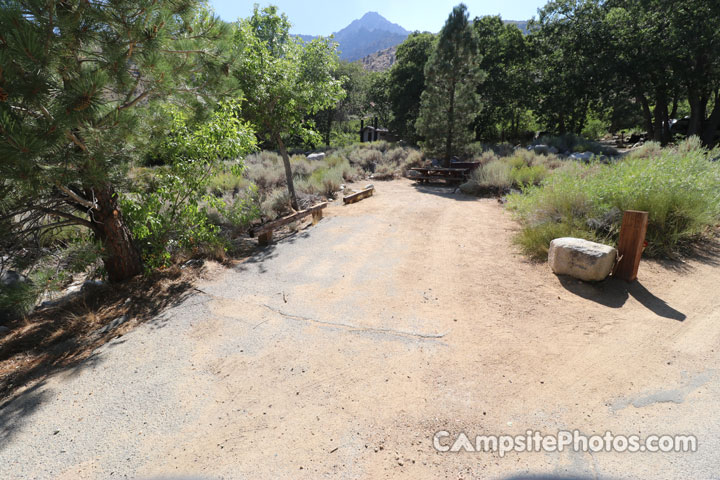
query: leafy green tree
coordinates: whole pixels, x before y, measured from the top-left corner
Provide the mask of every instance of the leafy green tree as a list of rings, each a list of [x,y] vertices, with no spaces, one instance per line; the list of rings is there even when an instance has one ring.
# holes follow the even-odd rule
[[[344,95],[341,81],[332,76],[337,64],[336,44],[325,38],[316,39],[306,44],[300,40],[289,35],[290,24],[285,14],[278,15],[276,7],[268,7],[261,10],[256,4],[252,17],[240,22],[236,34],[236,47],[239,66],[235,73],[245,97],[242,108],[244,117],[254,125],[261,138],[276,145],[283,159],[288,189],[293,209],[299,209],[293,182],[293,176],[286,144],[289,138],[297,136],[307,143],[314,143],[320,141],[315,126],[308,118],[320,111],[336,104]]]
[[[439,35],[438,40],[425,68],[426,88],[421,97],[420,115],[417,121],[418,132],[426,138],[422,146],[430,153],[444,156],[445,164],[449,166],[452,156],[463,152],[465,146],[473,140],[474,135],[471,128],[479,107],[479,99],[475,89],[484,75],[478,64],[477,43],[475,33],[468,19],[468,13],[465,4],[460,4],[454,8]]]
[[[386,127],[390,125],[392,117],[392,105],[390,99],[389,73],[385,72],[374,72],[369,74],[369,87],[367,91],[367,107],[369,113],[377,117],[381,126]]]
[[[487,75],[478,90],[483,108],[476,120],[476,131],[479,138],[489,140],[505,140],[507,136],[517,139],[524,115],[532,105],[534,86],[530,68],[531,50],[521,30],[515,24],[505,24],[499,16],[487,16],[474,19],[473,25],[478,39],[478,48],[481,58],[480,67]]]
[[[78,225],[89,228],[103,245],[105,268],[111,281],[122,281],[143,271],[141,257],[118,203],[118,187],[126,177],[127,166],[137,156],[135,131],[142,123],[142,114],[150,101],[171,97],[197,103],[214,101],[206,93],[225,88],[232,59],[223,40],[229,32],[227,25],[202,9],[192,0],[157,1],[153,0],[103,2],[4,0],[0,5],[0,184],[3,196],[0,206],[0,220],[13,230],[16,242],[33,231]]]
[[[351,119],[363,116],[366,108],[366,96],[368,88],[368,72],[357,62],[339,61],[333,75],[336,80],[342,82],[342,88],[345,94],[336,104],[319,112],[314,116],[314,120],[321,134],[326,145],[330,146],[333,127],[339,124],[348,123]]]
[[[540,10],[537,22],[531,22],[531,35],[529,40],[534,53],[533,70],[537,89],[536,103],[540,106],[535,112],[547,128],[558,133],[580,133],[584,128],[587,115],[591,107],[600,97],[601,93],[609,88],[609,75],[607,58],[612,56],[610,33],[603,22],[604,12],[598,1],[553,0]]]
[[[159,147],[163,155],[165,167],[156,170],[153,180],[155,188],[135,192],[121,197],[122,208],[136,241],[140,245],[146,267],[152,269],[167,265],[170,261],[174,250],[216,244],[218,228],[209,221],[206,205],[223,211],[225,204],[221,199],[206,193],[208,183],[211,177],[226,159],[236,159],[255,148],[255,138],[251,126],[240,119],[240,102],[235,100],[222,101],[206,121],[190,126],[191,116],[173,104],[163,104],[158,109],[164,123],[168,126],[167,136]],[[237,177],[242,175],[242,162],[237,161],[231,166]]]
[[[435,38],[434,34],[414,32],[398,48],[396,54],[396,61],[391,68],[388,89],[388,95],[392,110],[393,119],[391,127],[400,137],[409,142],[415,144],[420,140],[415,125],[419,115],[421,96],[425,88],[425,67],[434,45]]]

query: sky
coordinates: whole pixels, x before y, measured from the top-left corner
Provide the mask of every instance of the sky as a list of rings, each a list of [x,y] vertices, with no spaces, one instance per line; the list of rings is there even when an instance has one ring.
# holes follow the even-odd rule
[[[341,29],[371,10],[377,12],[392,22],[400,25],[411,32],[415,30],[439,32],[452,9],[460,0],[296,0],[253,1],[221,0],[208,0],[218,16],[227,21],[233,21],[251,15],[254,2],[262,7],[273,4],[286,14],[293,25],[291,32],[295,34],[328,35]],[[537,9],[545,4],[547,0],[465,0],[471,17],[487,15],[500,15],[507,20],[527,20],[536,15]]]

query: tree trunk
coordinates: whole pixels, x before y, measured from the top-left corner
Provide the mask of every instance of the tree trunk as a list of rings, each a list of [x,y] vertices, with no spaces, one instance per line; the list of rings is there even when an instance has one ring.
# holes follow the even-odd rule
[[[637,100],[641,104],[643,113],[643,117],[645,122],[645,128],[647,133],[650,137],[654,137],[654,130],[653,126],[652,115],[647,99],[644,95],[638,95]]]
[[[288,189],[289,194],[292,208],[297,211],[299,208],[295,191],[292,172],[289,155],[283,142],[280,135],[276,135],[276,139],[283,161]]]
[[[703,145],[709,148],[714,148],[716,144],[716,137],[718,134],[718,130],[720,127],[720,92],[716,92],[715,104],[712,112],[703,129],[701,137]]]
[[[705,109],[702,105],[702,100],[695,89],[688,89],[688,97],[690,108],[690,120],[687,133],[688,136],[699,135],[702,130],[702,125],[705,115]]]
[[[668,144],[669,136],[667,121],[667,113],[668,109],[666,93],[660,89],[656,90],[656,102],[653,113],[655,121],[654,124],[654,139],[664,145]]]
[[[455,85],[456,84],[452,83],[450,89],[449,103],[448,116],[448,130],[447,134],[446,143],[444,165],[447,169],[451,166],[452,146],[452,141],[454,133],[454,123],[455,91]]]
[[[133,242],[131,233],[124,222],[122,215],[117,205],[117,197],[111,185],[107,185],[103,187],[93,189],[87,192],[89,198],[93,198],[93,193],[99,209],[93,210],[89,220],[97,239],[103,244],[104,250],[103,260],[110,282],[120,282],[131,278],[143,272],[143,266],[140,253]]]

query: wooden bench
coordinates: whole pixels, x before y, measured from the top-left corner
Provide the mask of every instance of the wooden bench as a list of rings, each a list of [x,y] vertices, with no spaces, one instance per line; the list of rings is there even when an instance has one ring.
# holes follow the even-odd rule
[[[322,210],[327,207],[327,201],[306,209],[274,221],[266,223],[250,230],[251,237],[257,235],[258,237],[258,243],[263,246],[269,245],[272,240],[273,231],[283,226],[302,219],[312,214],[312,221],[314,226],[323,218],[323,214]]]
[[[424,168],[413,168],[409,170],[419,173],[420,175],[408,177],[421,183],[430,181],[431,180],[444,180],[449,183],[452,182],[460,182],[464,181],[471,170],[470,168],[463,168],[428,167]]]
[[[358,192],[343,197],[344,204],[351,204],[373,195],[374,191],[374,185],[367,185],[364,189]]]

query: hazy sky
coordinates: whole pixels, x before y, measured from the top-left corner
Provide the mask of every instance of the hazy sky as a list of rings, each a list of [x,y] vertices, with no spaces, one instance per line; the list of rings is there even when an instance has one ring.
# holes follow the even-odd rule
[[[285,0],[265,1],[209,0],[215,11],[224,20],[233,21],[240,17],[247,17],[252,13],[253,3],[258,3],[261,7],[273,4],[287,14],[293,25],[292,32],[299,34],[328,35],[343,28],[369,11],[376,11],[392,22],[399,24],[409,31],[416,30],[438,32],[444,23],[452,9],[461,0],[344,0]],[[466,0],[471,17],[500,14],[505,20],[527,20],[536,15],[537,9],[545,4],[547,0]]]

